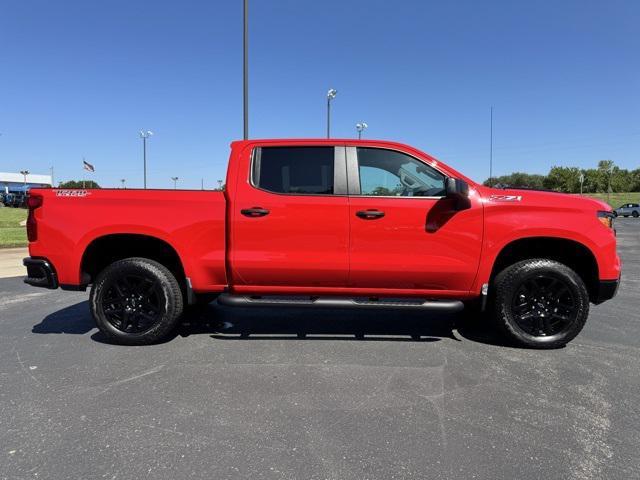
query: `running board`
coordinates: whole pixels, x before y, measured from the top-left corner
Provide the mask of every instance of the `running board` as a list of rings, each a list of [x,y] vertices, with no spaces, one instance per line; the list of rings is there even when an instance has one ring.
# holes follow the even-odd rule
[[[326,297],[292,296],[261,296],[222,294],[217,297],[218,304],[234,307],[259,307],[274,306],[311,307],[343,308],[350,309],[402,309],[452,313],[461,311],[464,307],[463,302],[458,300],[430,300],[406,298],[399,299],[393,298],[366,298]]]

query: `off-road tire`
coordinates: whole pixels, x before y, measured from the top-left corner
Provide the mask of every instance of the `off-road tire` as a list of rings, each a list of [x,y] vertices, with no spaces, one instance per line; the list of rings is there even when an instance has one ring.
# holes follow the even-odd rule
[[[98,328],[110,342],[125,345],[147,345],[157,343],[168,337],[176,326],[183,311],[183,297],[180,286],[174,275],[163,265],[150,259],[134,257],[116,261],[100,272],[92,286],[90,296],[90,309]],[[150,297],[155,306],[146,308],[140,304],[136,307],[143,313],[136,313],[137,322],[140,332],[127,327],[127,322],[122,328],[122,321],[114,320],[112,312],[123,306],[115,299],[116,308],[112,308],[113,304],[110,296],[117,295],[116,281],[129,285],[132,279],[141,279],[139,289],[144,290],[153,290]],[[127,320],[134,314],[127,312]],[[136,293],[136,289],[132,287],[131,292]],[[144,324],[140,326],[141,318]],[[118,288],[122,289],[122,283]]]
[[[513,343],[519,346],[545,349],[562,347],[578,335],[585,323],[589,312],[589,294],[581,277],[569,267],[556,261],[545,259],[528,259],[514,264],[506,268],[497,275],[493,283],[495,320],[497,328]],[[532,285],[542,284],[541,293],[529,295],[527,292],[539,291]],[[534,305],[532,315],[526,316],[530,305]],[[564,304],[572,304],[571,315],[566,314],[569,310]],[[552,322],[559,322],[562,326],[555,330]],[[539,327],[538,335],[531,332]],[[569,320],[558,320],[565,317]]]

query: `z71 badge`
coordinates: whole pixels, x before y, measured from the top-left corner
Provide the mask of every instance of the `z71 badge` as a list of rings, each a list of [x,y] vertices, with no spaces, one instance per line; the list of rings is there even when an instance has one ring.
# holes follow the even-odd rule
[[[491,195],[488,199],[492,201],[503,202],[513,202],[520,201],[522,200],[522,196],[516,195]]]
[[[85,197],[91,194],[92,193],[85,190],[56,190],[56,196],[59,197]]]

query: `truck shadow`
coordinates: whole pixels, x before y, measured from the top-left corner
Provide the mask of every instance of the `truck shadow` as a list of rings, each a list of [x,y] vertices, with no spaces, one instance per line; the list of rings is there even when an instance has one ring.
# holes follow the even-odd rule
[[[483,320],[464,314],[429,314],[399,310],[361,311],[334,309],[305,309],[292,307],[278,308],[232,308],[220,306],[214,303],[190,311],[186,314],[171,340],[177,336],[186,337],[193,335],[209,335],[212,339],[221,341],[238,340],[300,340],[410,342],[435,342],[445,338],[460,341],[464,339],[492,345],[506,345],[502,340],[483,324]],[[89,311],[88,302],[84,301],[51,313],[31,329],[34,334],[67,334],[84,335],[96,329]],[[106,343],[104,336],[96,330],[91,336],[94,341]]]

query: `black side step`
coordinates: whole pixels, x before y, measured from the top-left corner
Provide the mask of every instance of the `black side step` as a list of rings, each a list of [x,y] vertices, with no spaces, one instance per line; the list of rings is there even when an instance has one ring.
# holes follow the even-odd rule
[[[458,300],[431,300],[407,298],[398,299],[394,298],[382,298],[378,299],[366,298],[285,296],[256,296],[225,294],[218,295],[217,302],[222,305],[236,307],[261,307],[270,306],[319,307],[355,309],[398,309],[417,310],[452,313],[461,311],[464,307],[463,302]]]

